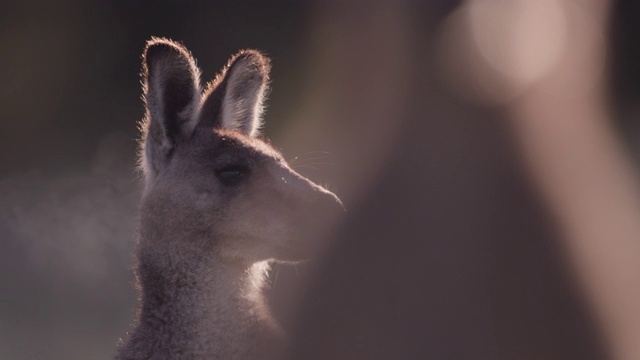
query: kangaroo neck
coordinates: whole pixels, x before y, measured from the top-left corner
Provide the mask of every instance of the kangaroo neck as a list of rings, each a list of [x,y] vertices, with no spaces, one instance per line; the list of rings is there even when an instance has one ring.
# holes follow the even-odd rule
[[[179,358],[200,359],[236,359],[253,358],[258,354],[262,354],[276,343],[280,333],[279,329],[271,317],[262,292],[268,266],[266,262],[249,265],[227,264],[204,254],[176,254],[172,256],[158,257],[145,253],[144,248],[139,255],[139,279],[142,290],[141,309],[139,321],[139,330],[156,343],[158,348],[150,351],[173,355],[166,358],[177,358],[176,354],[190,354]]]

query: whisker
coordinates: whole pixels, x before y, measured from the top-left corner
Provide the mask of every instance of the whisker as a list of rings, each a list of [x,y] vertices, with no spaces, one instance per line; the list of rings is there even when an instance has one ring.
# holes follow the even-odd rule
[[[338,165],[334,163],[324,162],[310,162],[306,163],[292,164],[292,166],[313,166],[332,167],[337,167]]]
[[[331,157],[329,156],[321,156],[317,155],[317,156],[297,157],[296,156],[295,160],[303,160],[301,161],[308,160],[323,159],[327,159]]]
[[[275,272],[273,282],[271,287],[274,291],[277,283],[279,271],[280,267],[276,265],[275,270]]]
[[[293,165],[291,166],[295,169],[303,168],[308,169],[312,169],[318,171],[320,171],[320,169],[316,167],[307,165]]]
[[[313,151],[294,157],[293,159],[289,160],[289,163],[293,164],[297,161],[306,161],[324,159],[328,158],[332,155],[328,152],[324,151]]]
[[[297,276],[301,276],[300,275],[298,268],[298,265],[296,264],[294,264],[293,267]]]

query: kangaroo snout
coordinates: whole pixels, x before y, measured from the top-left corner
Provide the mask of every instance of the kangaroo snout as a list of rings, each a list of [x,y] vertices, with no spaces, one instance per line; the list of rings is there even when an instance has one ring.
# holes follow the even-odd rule
[[[335,194],[323,188],[318,186],[316,198],[310,207],[314,216],[327,222],[331,222],[336,221],[339,217],[343,215],[346,211],[342,202]],[[330,224],[326,223],[328,227]]]
[[[297,198],[293,205],[292,209],[295,229],[291,232],[291,236],[281,249],[276,260],[285,261],[300,261],[310,259],[324,248],[327,244],[328,239],[345,212],[344,207],[341,201],[335,194],[316,184],[306,179],[301,179],[308,184],[304,195]]]
[[[337,195],[323,187],[302,176],[297,173],[292,171],[299,185],[300,192],[298,195],[301,200],[299,205],[301,210],[300,214],[307,217],[311,221],[317,224],[321,227],[329,227],[345,213],[344,205]]]

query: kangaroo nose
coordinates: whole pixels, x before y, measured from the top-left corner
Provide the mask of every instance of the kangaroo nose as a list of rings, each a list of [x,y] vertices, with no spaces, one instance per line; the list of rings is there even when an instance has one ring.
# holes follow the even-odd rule
[[[326,218],[329,220],[335,220],[334,218],[347,212],[341,200],[334,193],[294,172],[300,186],[299,188],[303,194],[304,202],[314,217],[323,220]]]
[[[345,211],[346,213],[346,209],[343,203],[338,196],[332,193],[329,194],[333,197],[334,203],[335,205],[336,203],[339,207],[340,212],[344,213]]]
[[[320,217],[323,221],[330,222],[334,222],[342,215],[346,212],[346,210],[342,202],[335,194],[324,189],[323,188],[316,202],[314,208],[315,215]]]
[[[325,207],[327,212],[333,212],[339,210],[338,212],[341,213],[346,212],[346,209],[343,204],[339,197],[332,192],[314,183],[310,182],[312,186],[316,191],[318,195],[319,199],[315,201],[321,204],[320,207]]]

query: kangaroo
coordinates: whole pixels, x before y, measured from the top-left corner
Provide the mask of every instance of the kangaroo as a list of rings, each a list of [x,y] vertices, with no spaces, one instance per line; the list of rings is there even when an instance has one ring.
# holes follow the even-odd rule
[[[262,291],[265,284],[270,261],[301,261],[312,252],[318,233],[329,218],[342,212],[342,204],[334,194],[308,180],[291,169],[278,151],[257,136],[263,111],[263,102],[268,88],[270,60],[258,51],[244,50],[233,56],[219,75],[203,91],[200,82],[200,72],[187,48],[168,39],[152,38],[144,49],[142,78],[146,115],[141,124],[140,159],[144,182],[140,211],[136,257],[136,275],[140,297],[135,326],[117,351],[116,359],[258,359],[281,358],[287,338],[272,316]]]

